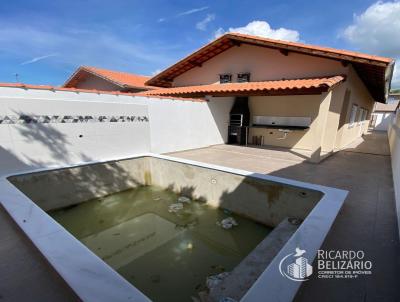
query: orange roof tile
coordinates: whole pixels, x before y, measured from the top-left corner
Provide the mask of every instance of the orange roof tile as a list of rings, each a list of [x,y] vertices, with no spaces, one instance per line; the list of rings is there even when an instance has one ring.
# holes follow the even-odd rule
[[[290,46],[299,48],[304,50],[317,51],[323,52],[327,55],[331,54],[336,55],[348,56],[349,58],[369,60],[379,62],[386,63],[390,63],[394,59],[385,57],[367,54],[359,52],[352,51],[321,46],[306,44],[297,42],[293,42],[281,40],[278,40],[267,38],[238,33],[228,33],[234,36],[252,40],[262,41],[275,44],[278,46]]]
[[[176,96],[205,95],[227,95],[229,94],[236,95],[240,93],[249,95],[256,94],[263,94],[267,95],[280,94],[308,94],[319,93],[330,90],[336,85],[345,80],[345,76],[338,76],[304,79],[278,80],[257,82],[235,83],[216,84],[180,87],[155,89],[144,92],[142,93],[146,95]]]
[[[70,87],[75,87],[77,83],[80,79],[79,78],[79,73],[85,71],[100,77],[115,84],[124,88],[143,88],[150,89],[153,87],[145,85],[145,82],[151,78],[146,76],[123,72],[110,70],[87,66],[80,66],[77,70],[66,82],[63,86],[67,88]]]

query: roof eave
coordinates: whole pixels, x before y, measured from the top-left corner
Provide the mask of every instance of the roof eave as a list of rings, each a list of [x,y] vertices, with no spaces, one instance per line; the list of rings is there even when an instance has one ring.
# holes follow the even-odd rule
[[[191,60],[205,50],[211,48],[224,40],[228,40],[233,41],[231,46],[235,46],[235,42],[242,43],[252,44],[263,47],[282,49],[307,55],[324,57],[324,58],[342,61],[356,62],[365,64],[369,64],[384,67],[390,63],[389,58],[380,57],[361,54],[364,57],[358,57],[351,53],[339,54],[341,53],[334,53],[334,49],[326,48],[313,49],[313,47],[302,43],[293,43],[284,41],[269,39],[258,39],[255,37],[234,33],[227,33],[197,50],[148,80],[145,82],[147,85],[167,87],[170,86],[168,81],[166,81],[165,76],[181,64],[190,63]],[[197,66],[195,63],[192,68]]]
[[[113,83],[113,84],[122,88],[126,88],[126,85],[122,83],[120,83],[102,75],[95,72],[89,68],[88,68],[85,66],[80,66],[70,77],[61,87],[68,88],[72,88],[68,86],[75,78],[79,76],[80,73],[85,72],[97,77],[98,77],[109,82]]]
[[[82,67],[83,70],[102,79],[112,83],[122,88],[127,88],[124,86],[129,86],[125,84],[120,82],[116,81],[115,80],[108,77],[95,72],[96,71],[91,70],[90,68]]]
[[[72,80],[76,77],[81,70],[82,68],[82,66],[78,67],[72,75],[65,81],[63,85],[60,86],[63,88],[68,88],[68,86]]]

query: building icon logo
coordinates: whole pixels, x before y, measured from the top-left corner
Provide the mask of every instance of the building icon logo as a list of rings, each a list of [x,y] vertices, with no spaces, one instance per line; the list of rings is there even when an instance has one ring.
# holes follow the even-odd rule
[[[295,250],[295,253],[292,253],[286,256],[280,261],[279,266],[279,270],[282,276],[294,281],[306,281],[313,271],[313,267],[308,263],[308,259],[302,256],[306,251],[301,249],[297,247]]]

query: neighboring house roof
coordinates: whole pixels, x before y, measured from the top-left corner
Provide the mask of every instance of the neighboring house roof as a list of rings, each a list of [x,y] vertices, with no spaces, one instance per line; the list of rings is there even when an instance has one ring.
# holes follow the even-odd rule
[[[218,96],[231,94],[236,95],[244,94],[247,95],[277,95],[316,94],[332,89],[336,85],[345,80],[345,76],[331,76],[333,77],[313,78],[305,79],[283,80],[268,81],[256,82],[236,83],[212,84],[208,85],[189,86],[157,89],[149,91],[143,92],[143,94],[148,95],[175,96],[193,96],[191,97],[209,95]]]
[[[374,112],[395,112],[399,104],[399,101],[395,101],[387,104],[377,103],[375,105]]]
[[[292,52],[332,59],[340,61],[345,65],[351,63],[369,90],[371,94],[376,101],[385,102],[390,87],[390,83],[393,71],[394,60],[390,58],[364,54],[362,53],[325,47],[304,44],[295,42],[291,42],[253,36],[236,33],[227,33],[196,51],[153,77],[146,82],[147,85],[166,87],[171,87],[173,79],[191,69],[197,67],[201,67],[204,62],[233,47],[243,44],[247,44],[262,47],[278,49],[285,55]]]
[[[152,89],[152,87],[145,85],[145,82],[150,79],[150,77],[123,72],[115,71],[93,67],[85,66],[80,66],[74,73],[64,84],[62,87],[67,88],[76,87],[78,83],[86,77],[88,73],[97,76],[118,86],[125,89],[127,88],[148,89]]]

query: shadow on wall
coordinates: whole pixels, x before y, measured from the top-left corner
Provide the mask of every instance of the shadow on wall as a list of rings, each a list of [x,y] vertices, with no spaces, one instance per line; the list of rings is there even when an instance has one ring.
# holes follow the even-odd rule
[[[12,147],[8,149],[0,147],[0,161],[2,164],[1,174],[10,173],[23,170],[30,170],[51,165],[56,165],[66,163],[70,163],[73,159],[73,154],[71,154],[69,147],[71,145],[67,138],[68,137],[51,124],[47,123],[37,123],[26,117],[25,122],[20,124],[12,124],[8,125],[12,134]],[[14,112],[18,116],[25,116],[20,112]],[[87,158],[84,154],[80,154],[82,158]]]
[[[207,102],[208,107],[218,131],[222,142],[227,142],[228,135],[229,115],[231,109],[233,104],[233,98],[223,98],[219,99],[215,99]]]
[[[35,167],[31,165],[24,162],[19,158],[8,150],[0,146],[0,175],[3,175],[8,174],[15,171],[15,169],[22,170],[29,170]]]
[[[371,123],[367,120],[372,117],[370,110],[368,110],[368,115],[365,116],[365,120],[361,120],[362,116],[360,117],[362,113],[359,109],[367,109],[357,104],[351,102],[351,91],[348,89],[346,89],[343,101],[340,112],[339,124],[337,128],[337,133],[335,141],[335,147],[340,149],[351,143],[359,137],[363,135],[368,128],[368,125],[366,126],[364,125]],[[357,109],[353,126],[350,126],[350,122],[352,107],[352,105],[357,105]]]
[[[67,190],[74,193],[74,200],[63,197],[60,206],[65,206],[76,203],[76,201],[86,200],[99,196],[103,196],[107,191],[114,192],[123,190],[138,185],[140,181],[135,181],[124,168],[114,163],[108,163],[103,165],[87,165],[80,168],[81,171],[73,170],[61,173],[62,170],[53,171],[53,175],[57,181],[49,181],[52,179],[44,177],[45,173],[27,174],[23,177],[10,178],[12,182],[34,201],[39,200],[46,210],[51,202],[50,196],[56,196]],[[11,124],[12,132],[16,132],[15,136],[19,140],[14,140],[11,149],[0,146],[0,175],[22,173],[18,171],[27,171],[54,166],[61,166],[67,164],[82,164],[95,160],[82,152],[73,152],[71,143],[66,135],[51,124],[30,122],[21,124]],[[38,187],[46,189],[38,191]],[[62,122],[61,125],[71,125]]]
[[[49,171],[29,173],[21,175],[9,177],[10,181],[27,196],[38,204],[44,211],[70,206],[81,202],[100,197],[132,188],[145,184],[145,167],[136,167],[144,170],[142,177],[133,177],[126,169],[115,162],[108,162],[108,163],[84,165],[72,168],[57,169]],[[46,190],[38,190],[38,188],[46,188]],[[84,160],[90,161],[90,157]]]
[[[387,131],[389,127],[389,126],[393,121],[394,117],[395,119],[395,115],[396,114],[383,112],[384,113],[379,113],[375,115],[374,124],[371,124],[371,127],[376,131]],[[380,114],[382,115],[382,119],[377,124],[378,120],[378,115]]]
[[[26,143],[31,144],[37,143],[44,147],[48,151],[51,158],[55,159],[60,162],[69,162],[71,159],[71,155],[69,152],[68,148],[71,144],[69,143],[66,135],[54,127],[50,124],[38,123],[32,124],[22,124],[18,125],[18,130]],[[30,158],[29,162],[35,166],[40,166],[46,163]],[[38,154],[39,157],[43,154]]]

